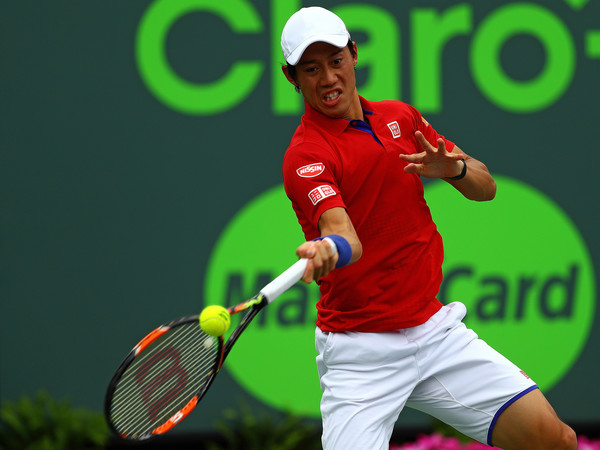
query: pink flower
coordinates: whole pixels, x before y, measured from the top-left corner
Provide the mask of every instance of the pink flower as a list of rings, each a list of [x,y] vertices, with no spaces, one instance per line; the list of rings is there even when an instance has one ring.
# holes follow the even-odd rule
[[[464,447],[464,450],[487,450],[494,449],[501,450],[496,447],[491,447],[485,444],[481,443],[477,441],[467,443]]]
[[[459,440],[453,437],[445,437],[439,434],[433,434],[431,435],[419,435],[415,443],[408,443],[401,446],[390,446],[390,450],[463,450]]]
[[[600,440],[595,440],[593,441],[584,436],[578,436],[578,449],[581,450],[600,450]]]
[[[484,444],[474,441],[462,445],[459,440],[453,437],[445,437],[442,435],[435,433],[431,435],[419,435],[414,443],[406,443],[402,445],[394,444],[389,445],[390,450],[488,450],[492,449],[501,450],[496,447],[490,447]],[[578,450],[600,450],[600,440],[591,440],[584,436],[578,436]]]

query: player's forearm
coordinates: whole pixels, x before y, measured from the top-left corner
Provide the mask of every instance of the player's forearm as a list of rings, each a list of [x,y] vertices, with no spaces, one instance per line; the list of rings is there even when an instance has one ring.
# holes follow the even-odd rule
[[[348,264],[351,264],[359,260],[362,255],[362,245],[355,230],[350,218],[344,208],[338,208],[333,208],[324,212],[319,221],[319,228],[322,236],[333,235],[338,235],[344,238],[350,246],[352,255]]]
[[[485,165],[481,162],[475,159],[465,155],[466,173],[463,179],[457,180],[445,179],[468,199],[478,201],[486,201],[491,200],[495,197],[496,191],[496,183]]]

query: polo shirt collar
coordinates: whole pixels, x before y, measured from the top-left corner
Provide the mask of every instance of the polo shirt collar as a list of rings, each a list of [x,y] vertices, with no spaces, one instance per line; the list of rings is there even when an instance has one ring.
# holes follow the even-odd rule
[[[304,118],[330,134],[336,136],[340,136],[346,129],[350,125],[350,121],[345,119],[333,119],[315,110],[305,101],[305,111]],[[373,111],[373,106],[370,102],[359,96],[361,106],[366,115],[372,115]]]

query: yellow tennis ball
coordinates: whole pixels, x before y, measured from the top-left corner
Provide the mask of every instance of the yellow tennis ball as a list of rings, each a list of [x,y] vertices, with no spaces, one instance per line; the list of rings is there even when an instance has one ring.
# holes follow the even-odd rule
[[[230,326],[231,322],[230,315],[226,308],[218,305],[212,305],[203,309],[200,315],[199,320],[201,329],[210,335],[216,337],[221,336],[226,333]]]

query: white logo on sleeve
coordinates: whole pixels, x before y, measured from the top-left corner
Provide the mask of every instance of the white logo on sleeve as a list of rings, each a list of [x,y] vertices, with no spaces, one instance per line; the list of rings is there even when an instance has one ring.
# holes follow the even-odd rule
[[[313,205],[317,205],[319,202],[328,197],[336,195],[335,190],[331,186],[327,185],[322,185],[310,191],[308,195]]]
[[[324,172],[325,166],[323,163],[319,162],[320,163],[315,163],[307,165],[301,167],[296,170],[297,174],[301,177],[308,178],[315,177]]]
[[[387,125],[392,133],[393,138],[395,139],[400,137],[401,135],[401,131],[399,125],[397,121],[393,121],[395,122],[388,123]]]

